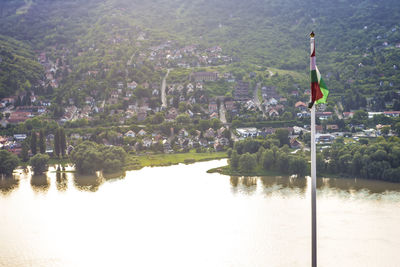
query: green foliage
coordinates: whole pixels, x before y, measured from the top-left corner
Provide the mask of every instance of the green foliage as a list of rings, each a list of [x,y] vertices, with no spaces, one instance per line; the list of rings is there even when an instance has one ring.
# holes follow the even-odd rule
[[[13,170],[18,166],[19,162],[19,160],[17,156],[5,150],[0,150],[0,163],[1,161],[0,168],[0,174],[4,174],[8,175],[12,174]]]
[[[400,143],[395,138],[387,140],[380,138],[373,142],[350,144],[336,143],[330,148],[323,152],[328,161],[327,170],[329,173],[360,177],[362,178],[384,180],[396,182],[400,182],[397,175],[400,159]]]
[[[31,135],[31,139],[30,143],[31,149],[32,154],[35,155],[37,152],[37,136],[35,132],[32,132]]]
[[[239,159],[239,170],[244,173],[248,173],[253,171],[257,165],[256,155],[248,153],[244,153],[246,154],[242,154]]]
[[[75,165],[77,171],[81,173],[93,173],[96,171],[102,170],[107,173],[120,171],[124,166],[127,154],[121,147],[116,147],[100,145],[90,141],[85,141],[77,146],[73,151],[71,157],[72,161]]]
[[[0,65],[0,98],[9,96],[13,94],[18,90],[24,91],[32,88],[31,84],[36,84],[43,74],[43,68],[35,59],[33,51],[26,45],[12,38],[4,36],[0,34],[0,56],[1,60]]]
[[[46,171],[47,171],[48,166],[49,156],[45,154],[39,154],[41,153],[37,154],[30,159],[30,164],[32,167],[35,174],[40,174]]]

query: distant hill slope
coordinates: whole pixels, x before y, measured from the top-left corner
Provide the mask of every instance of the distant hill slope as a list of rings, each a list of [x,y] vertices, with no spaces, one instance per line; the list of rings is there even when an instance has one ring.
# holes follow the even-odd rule
[[[400,56],[400,49],[395,46],[400,43],[400,0],[334,0],[330,1],[304,0],[150,0],[89,0],[61,1],[35,0],[26,14],[17,15],[6,11],[0,18],[0,34],[7,35],[30,44],[36,49],[67,42],[72,46],[79,40],[88,43],[107,38],[110,31],[110,25],[123,28],[122,35],[137,25],[161,39],[173,39],[188,43],[194,42],[209,45],[221,45],[227,53],[242,62],[303,73],[307,73],[309,48],[308,35],[313,29],[317,35],[317,60],[321,71],[331,89],[332,94],[343,95],[349,92],[372,96],[400,90],[400,77],[398,67]]]
[[[11,38],[0,35],[0,97],[8,96],[21,89],[28,89],[40,79],[43,73],[43,68],[37,61],[31,49],[22,43]]]

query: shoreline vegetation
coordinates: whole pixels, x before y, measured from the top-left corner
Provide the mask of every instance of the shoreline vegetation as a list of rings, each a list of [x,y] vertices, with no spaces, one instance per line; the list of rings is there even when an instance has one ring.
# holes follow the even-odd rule
[[[124,172],[124,171],[139,170],[145,167],[158,167],[176,165],[181,163],[186,164],[190,164],[198,162],[214,160],[228,158],[227,151],[215,152],[206,152],[198,153],[194,151],[184,153],[164,154],[146,154],[134,156],[128,156],[122,170],[117,171],[113,172],[108,172],[107,175]],[[67,158],[59,159],[55,159],[53,158],[49,160],[48,165],[60,165],[63,167],[69,164],[73,164],[72,160]],[[60,173],[78,173],[78,170],[68,170],[58,169],[53,172]],[[27,163],[25,164],[20,164],[19,168],[20,167],[24,168],[30,165]]]

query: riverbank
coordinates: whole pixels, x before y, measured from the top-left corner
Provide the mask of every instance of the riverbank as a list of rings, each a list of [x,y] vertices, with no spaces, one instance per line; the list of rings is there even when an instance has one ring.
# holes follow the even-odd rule
[[[262,169],[257,168],[252,171],[248,172],[243,172],[236,170],[232,170],[229,165],[225,166],[224,166],[211,169],[206,172],[209,173],[217,173],[230,176],[279,176],[286,175],[288,174],[283,174],[277,171],[271,171],[273,170],[267,171]]]
[[[227,158],[227,152],[214,152],[196,153],[194,149],[193,151],[188,152],[184,153],[164,154],[153,154],[133,155],[129,155],[126,160],[124,167],[124,171],[135,170],[141,169],[145,167],[168,166],[174,165],[182,163],[189,164],[202,161],[206,161]],[[72,163],[69,158],[65,158],[61,159],[51,158],[49,161],[48,165],[57,165],[66,166]],[[20,167],[25,168],[29,165],[29,161],[25,163],[20,165]],[[62,170],[56,172],[75,172],[70,170],[68,171]]]
[[[125,170],[136,170],[145,167],[167,166],[174,165],[181,163],[189,164],[201,161],[206,161],[227,158],[227,152],[215,152],[197,153],[193,151],[185,153],[165,154],[149,154],[137,156],[133,156],[129,157],[127,161],[125,166]]]

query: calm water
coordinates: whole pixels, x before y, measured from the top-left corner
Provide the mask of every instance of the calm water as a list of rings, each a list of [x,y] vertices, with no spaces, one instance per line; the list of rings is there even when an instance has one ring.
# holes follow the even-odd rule
[[[310,213],[309,180],[284,177],[230,177],[217,174],[207,174],[206,170],[226,164],[225,160],[184,165],[150,168],[127,172],[125,177],[74,177],[74,173],[58,174],[50,172],[45,176],[33,177],[28,173],[22,173],[10,179],[0,181],[0,266],[310,266]],[[318,209],[319,266],[400,266],[400,184],[361,180],[323,179],[319,185],[317,205]]]

